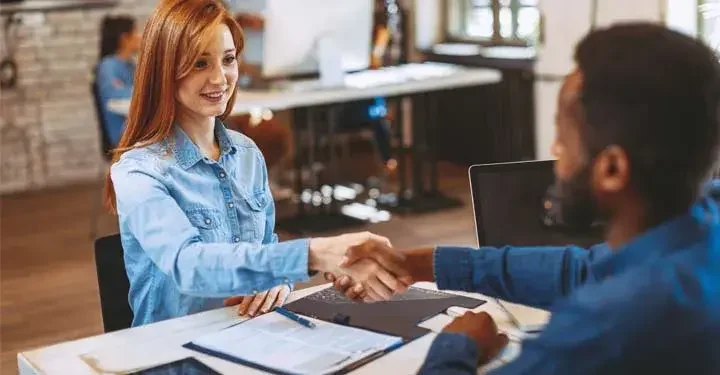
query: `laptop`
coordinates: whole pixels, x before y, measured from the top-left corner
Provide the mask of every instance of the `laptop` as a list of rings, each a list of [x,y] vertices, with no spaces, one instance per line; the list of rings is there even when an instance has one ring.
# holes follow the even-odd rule
[[[553,199],[551,187],[554,181],[553,160],[540,160],[503,163],[475,165],[470,167],[469,174],[478,246],[541,246],[545,245],[558,246],[573,245],[588,247],[603,242],[603,232],[601,226],[568,229],[557,217],[553,208]]]

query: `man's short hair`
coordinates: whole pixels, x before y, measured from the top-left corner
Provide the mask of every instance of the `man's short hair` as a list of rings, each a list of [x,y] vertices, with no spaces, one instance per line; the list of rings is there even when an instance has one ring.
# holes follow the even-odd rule
[[[699,187],[707,177],[717,158],[718,134],[720,123],[720,64],[714,51],[700,41],[658,25],[647,23],[627,23],[593,31],[580,42],[576,50],[575,59],[583,76],[583,85],[580,99],[583,115],[581,134],[586,151],[592,157],[610,145],[621,146],[629,156],[631,168],[631,184],[653,205],[671,204],[685,205],[697,195]]]

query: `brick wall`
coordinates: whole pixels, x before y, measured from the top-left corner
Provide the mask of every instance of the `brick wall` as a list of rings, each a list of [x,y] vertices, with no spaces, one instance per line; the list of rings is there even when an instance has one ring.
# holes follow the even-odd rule
[[[156,0],[120,0],[119,4],[112,8],[51,12],[43,13],[42,23],[35,25],[17,25],[16,58],[18,66],[18,86],[14,89],[0,91],[0,194],[89,181],[99,177],[104,164],[100,154],[98,125],[90,91],[91,70],[97,60],[99,49],[99,27],[103,15],[123,13],[136,16],[141,27],[156,3]],[[4,35],[0,33],[0,40],[4,40]],[[3,57],[6,50],[3,45]]]

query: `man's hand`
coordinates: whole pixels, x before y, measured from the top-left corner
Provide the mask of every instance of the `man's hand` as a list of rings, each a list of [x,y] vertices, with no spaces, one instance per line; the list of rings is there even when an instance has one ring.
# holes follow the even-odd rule
[[[363,259],[346,268],[342,268],[341,272],[348,276],[357,284],[361,284],[367,295],[364,299],[365,302],[382,301],[390,300],[394,295],[405,292],[408,289],[409,283],[405,282],[392,273],[388,272],[385,268],[375,261],[371,259]]]
[[[383,253],[377,257],[395,258],[398,263],[405,257],[398,252],[391,249],[392,245],[389,239],[368,232],[346,234],[334,237],[318,238],[311,239],[309,252],[308,263],[309,268],[314,271],[337,272],[341,264],[349,254],[355,254],[355,249],[364,249],[364,254]]]
[[[403,285],[405,290],[412,284],[419,281],[434,281],[434,248],[425,248],[409,250],[402,252],[403,257],[386,258],[375,249],[359,246],[350,249],[341,266],[351,271],[339,273],[325,273],[325,279],[334,283],[334,287],[345,295],[349,300],[370,302],[384,300],[383,295],[378,293],[374,293],[356,280],[350,279],[352,267],[358,262],[368,259],[376,260],[381,265],[390,270],[392,275]]]
[[[476,313],[467,311],[463,316],[457,318],[443,330],[443,332],[464,334],[470,337],[477,345],[480,353],[479,364],[486,364],[500,352],[508,344],[508,337],[504,334],[499,334],[495,323],[488,313],[484,312]]]
[[[342,275],[338,277],[331,273],[327,272],[324,275],[325,280],[333,283],[334,288],[344,294],[347,299],[357,302],[364,302],[368,297],[364,287],[361,283],[356,283],[348,275]]]
[[[401,262],[399,258],[394,258],[398,263],[394,263],[385,259],[380,255],[372,251],[366,247],[354,247],[348,251],[347,255],[340,266],[345,267],[352,267],[355,263],[365,259],[377,259],[380,264],[386,264],[397,272],[396,279],[404,285],[405,289],[415,282],[422,281],[434,281],[434,248],[425,248],[402,251],[404,257]],[[326,272],[324,275],[327,281],[333,282],[334,287],[345,295],[348,299],[358,302],[372,302],[386,299],[377,293],[369,292],[365,285],[353,279],[347,274]]]
[[[392,249],[389,239],[367,232],[363,232],[328,238],[320,238],[311,240],[310,246],[309,267],[313,270],[326,271],[338,276],[346,275],[353,279],[353,284],[360,284],[370,300],[387,300],[397,293],[404,292],[410,283],[410,279],[404,267],[405,254]]]
[[[237,296],[228,298],[224,302],[225,306],[229,306],[240,305],[238,309],[238,315],[254,317],[259,313],[262,314],[266,313],[276,307],[282,306],[292,290],[289,285],[279,285],[269,290],[259,294],[251,296]]]

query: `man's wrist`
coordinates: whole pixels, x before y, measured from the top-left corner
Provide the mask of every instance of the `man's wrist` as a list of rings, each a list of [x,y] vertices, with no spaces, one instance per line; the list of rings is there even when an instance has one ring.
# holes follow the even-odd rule
[[[415,282],[423,281],[427,281],[431,282],[434,281],[434,256],[435,248],[423,248],[408,251],[405,253],[407,269],[410,273],[410,275]]]

